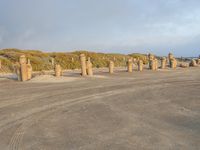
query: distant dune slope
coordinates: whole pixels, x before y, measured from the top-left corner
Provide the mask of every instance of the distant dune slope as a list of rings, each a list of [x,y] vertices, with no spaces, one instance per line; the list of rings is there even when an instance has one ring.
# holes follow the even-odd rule
[[[14,69],[13,65],[18,65],[18,62],[20,55],[25,54],[28,59],[30,59],[32,66],[34,71],[49,70],[53,69],[51,61],[53,57],[55,61],[55,62],[61,65],[63,69],[76,69],[80,68],[79,57],[80,54],[83,53],[88,57],[90,57],[94,67],[98,68],[102,67],[106,67],[108,66],[108,62],[111,60],[115,62],[115,66],[119,67],[120,66],[125,66],[126,64],[127,59],[131,57],[136,58],[142,59],[146,63],[147,63],[145,57],[147,57],[143,54],[133,54],[127,55],[110,53],[108,54],[104,53],[100,53],[84,51],[64,52],[54,52],[50,53],[44,52],[37,50],[29,50],[9,49],[3,49],[1,50],[0,51],[0,59],[2,63],[2,68],[4,69],[0,69],[0,72],[6,71],[7,72],[12,72]]]

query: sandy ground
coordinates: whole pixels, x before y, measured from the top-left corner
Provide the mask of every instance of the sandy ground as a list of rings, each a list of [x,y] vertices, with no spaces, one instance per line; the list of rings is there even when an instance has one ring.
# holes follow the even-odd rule
[[[167,150],[171,149],[180,150],[200,150],[200,67],[195,68],[179,68],[175,70],[166,70],[137,72],[129,73],[121,70],[112,75],[110,75],[104,71],[95,71],[96,77],[80,77],[78,72],[66,72],[62,78],[58,79],[50,75],[38,76],[28,82],[22,83],[1,76],[0,81],[0,149],[5,150],[135,150],[141,149],[156,150]]]

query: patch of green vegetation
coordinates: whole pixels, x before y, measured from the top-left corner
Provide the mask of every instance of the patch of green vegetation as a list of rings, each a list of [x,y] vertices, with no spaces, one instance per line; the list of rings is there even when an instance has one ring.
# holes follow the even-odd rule
[[[6,66],[6,70],[10,72],[13,72],[14,71],[13,64],[10,60],[2,57],[0,57],[1,65],[2,66]]]
[[[31,62],[34,71],[49,70],[53,69],[53,67],[51,61],[53,57],[54,59],[56,64],[60,64],[63,69],[76,69],[80,68],[80,62],[79,57],[81,53],[85,54],[87,58],[90,57],[93,64],[93,67],[99,68],[108,66],[110,60],[114,61],[116,67],[125,66],[127,61],[130,57],[142,59],[145,63],[145,55],[141,54],[132,54],[128,55],[118,54],[114,54],[98,53],[86,51],[77,51],[65,53],[63,52],[59,52],[47,53],[37,50],[29,50],[9,49],[2,49],[4,50],[0,50],[0,57],[3,61],[2,65],[6,66],[6,67],[12,71],[14,69],[12,69],[14,64],[18,64],[20,55],[26,55],[26,56]]]

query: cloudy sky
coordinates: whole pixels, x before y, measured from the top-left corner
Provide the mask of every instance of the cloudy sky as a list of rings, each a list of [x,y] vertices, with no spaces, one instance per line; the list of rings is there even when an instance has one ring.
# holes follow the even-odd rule
[[[47,51],[58,51],[85,50],[121,53],[129,53],[138,52],[145,53],[152,52],[161,55],[166,55],[169,51],[178,56],[196,56],[200,54],[200,0],[0,0],[0,49],[6,48],[37,49]]]

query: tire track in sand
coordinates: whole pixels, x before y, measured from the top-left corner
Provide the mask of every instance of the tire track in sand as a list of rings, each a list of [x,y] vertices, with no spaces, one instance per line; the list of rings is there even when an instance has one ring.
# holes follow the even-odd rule
[[[32,117],[28,119],[25,120],[16,131],[12,137],[10,141],[9,146],[10,150],[18,150],[19,147],[23,137],[27,129],[33,125],[46,116],[51,114],[52,113],[56,111],[56,110],[52,111],[48,111],[44,113],[38,117],[36,118]],[[103,97],[110,96],[114,93],[110,92],[104,92],[106,93],[97,94],[89,96],[78,98],[81,100],[75,100],[71,102],[73,103],[66,103],[65,107],[69,107],[69,106],[83,102],[90,101],[94,99],[102,98]]]
[[[149,86],[143,87],[136,89],[129,89],[131,88],[124,89],[120,89],[104,92],[99,94],[95,94],[71,100],[66,102],[66,101],[59,102],[51,105],[46,108],[43,108],[44,113],[38,117],[36,113],[34,117],[34,113],[29,119],[25,119],[18,129],[16,131],[12,137],[9,144],[9,149],[12,150],[18,150],[19,148],[24,135],[26,132],[26,130],[39,121],[45,117],[55,112],[60,110],[63,107],[68,107],[77,104],[91,101],[95,99],[96,100],[107,97],[111,96],[128,92],[132,92],[138,90],[150,88],[161,87],[163,87],[163,85],[156,85],[152,86]],[[38,113],[40,112],[35,112]]]

